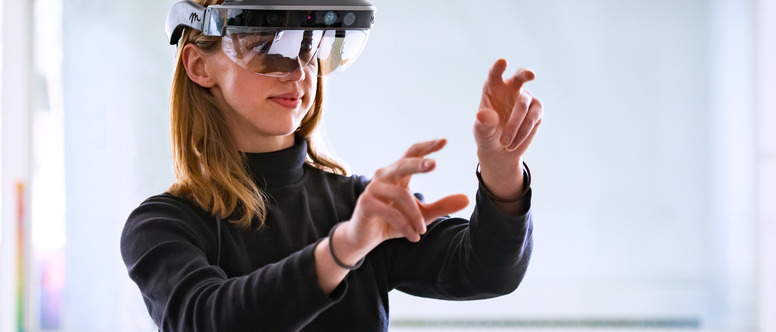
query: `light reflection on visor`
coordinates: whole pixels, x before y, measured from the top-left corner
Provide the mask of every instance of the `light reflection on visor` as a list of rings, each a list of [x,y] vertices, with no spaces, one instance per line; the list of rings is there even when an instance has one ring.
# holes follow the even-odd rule
[[[222,40],[222,50],[230,59],[244,69],[266,76],[283,77],[303,67],[321,65],[318,69],[318,76],[324,76],[341,71],[354,61],[362,51],[368,38],[368,31],[362,30],[347,30],[343,31],[327,30],[265,30],[253,28],[241,28],[227,27],[226,33]]]

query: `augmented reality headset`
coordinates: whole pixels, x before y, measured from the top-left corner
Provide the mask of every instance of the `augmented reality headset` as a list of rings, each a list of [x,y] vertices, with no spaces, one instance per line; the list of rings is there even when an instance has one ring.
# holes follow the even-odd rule
[[[223,4],[204,7],[190,0],[183,0],[174,5],[167,17],[166,32],[172,45],[178,44],[185,27],[199,31],[204,35],[222,37],[221,46],[224,53],[239,66],[262,75],[280,77],[286,76],[307,66],[317,66],[318,76],[324,76],[341,71],[348,67],[362,52],[375,18],[376,8],[364,0],[226,0]]]

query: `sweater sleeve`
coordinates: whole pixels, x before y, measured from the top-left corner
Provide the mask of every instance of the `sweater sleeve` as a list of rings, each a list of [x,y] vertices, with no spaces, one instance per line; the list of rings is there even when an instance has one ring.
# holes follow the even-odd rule
[[[229,278],[222,269],[212,264],[207,253],[213,253],[217,239],[215,235],[208,231],[202,217],[184,205],[171,199],[158,196],[145,202],[130,215],[121,236],[121,254],[131,278],[139,287],[152,318],[161,331],[245,331],[268,330],[285,331],[298,330],[314,319],[318,314],[341,299],[348,288],[345,280],[328,297],[320,288],[315,272],[314,249],[316,242],[275,263],[267,265],[245,276]]]
[[[469,221],[459,218],[446,218],[440,219],[431,224],[419,243],[412,243],[404,239],[395,239],[384,243],[383,251],[386,267],[389,272],[388,281],[389,287],[398,289],[406,293],[418,296],[452,300],[468,300],[495,297],[513,292],[523,279],[528,265],[532,249],[532,221],[530,207],[531,192],[529,188],[522,202],[525,213],[518,216],[508,216],[501,213],[485,193],[482,184],[477,193],[475,209]]]

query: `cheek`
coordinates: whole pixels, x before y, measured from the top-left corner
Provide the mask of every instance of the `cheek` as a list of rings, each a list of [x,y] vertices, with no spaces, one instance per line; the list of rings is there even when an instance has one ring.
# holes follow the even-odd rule
[[[261,81],[261,76],[238,68],[238,70],[233,71],[226,75],[226,79],[223,83],[227,101],[235,110],[245,112],[258,106],[265,101],[268,96],[264,95],[266,83]]]
[[[304,88],[306,91],[307,96],[309,96],[310,102],[314,101],[315,97],[316,97],[318,77],[317,76],[317,69],[306,70],[306,78],[304,82]]]

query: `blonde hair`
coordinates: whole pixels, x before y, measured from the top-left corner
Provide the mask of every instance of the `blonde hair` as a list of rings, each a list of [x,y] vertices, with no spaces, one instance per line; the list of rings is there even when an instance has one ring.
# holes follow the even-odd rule
[[[189,77],[183,64],[182,51],[187,44],[192,43],[206,53],[211,54],[219,51],[220,37],[206,36],[195,30],[185,29],[179,42],[171,93],[171,143],[176,181],[168,191],[172,194],[192,201],[208,212],[243,228],[250,228],[255,217],[259,220],[258,228],[264,225],[266,214],[265,195],[253,181],[249,173],[245,154],[238,150],[230,135],[223,110],[209,90],[192,81]],[[307,141],[307,164],[325,171],[343,175],[347,172],[338,162],[318,151],[313,135],[321,120],[323,100],[322,78],[318,77],[315,100],[295,133],[295,138]],[[202,6],[220,4],[225,0],[195,0]]]

